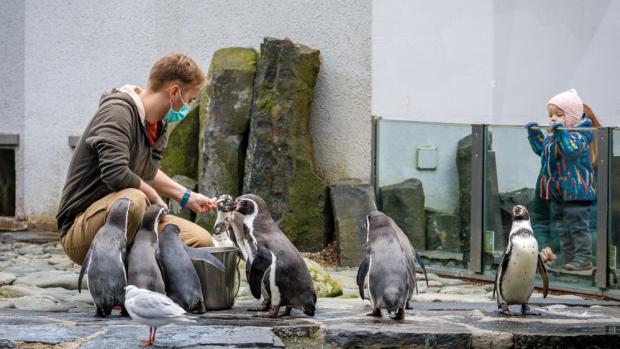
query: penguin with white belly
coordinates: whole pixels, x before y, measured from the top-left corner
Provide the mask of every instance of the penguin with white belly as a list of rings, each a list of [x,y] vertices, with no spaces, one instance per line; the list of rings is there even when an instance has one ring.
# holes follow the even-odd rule
[[[234,233],[236,243],[240,249],[246,262],[246,273],[252,295],[257,299],[263,299],[263,310],[269,310],[269,317],[277,317],[281,306],[285,307],[284,315],[290,315],[292,308],[301,309],[306,315],[314,316],[317,297],[309,271],[299,252],[277,225],[273,219],[264,200],[256,195],[247,194],[239,197],[235,200],[235,211],[227,219]]]
[[[217,217],[214,225],[212,238],[215,247],[235,247],[234,237],[225,219],[230,216],[234,209],[234,199],[229,195],[221,195],[216,202],[217,208]]]
[[[543,297],[547,297],[548,287],[548,278],[544,264],[539,255],[537,242],[532,231],[529,214],[526,208],[521,205],[513,206],[512,214],[513,222],[509,237],[508,245],[497,270],[493,295],[497,294],[498,309],[502,315],[511,315],[509,305],[521,304],[521,315],[541,315],[531,311],[528,305],[530,297],[533,292],[537,270],[540,274],[543,284]]]

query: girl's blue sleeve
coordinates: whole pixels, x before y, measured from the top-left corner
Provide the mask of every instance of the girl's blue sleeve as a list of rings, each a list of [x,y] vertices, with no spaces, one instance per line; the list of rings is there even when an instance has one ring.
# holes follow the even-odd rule
[[[542,153],[544,146],[544,136],[543,132],[539,129],[529,128],[528,131],[528,139],[534,153],[540,156]]]
[[[557,144],[561,153],[568,158],[574,158],[579,156],[584,153],[584,151],[588,149],[590,141],[582,132],[570,131],[559,129],[554,131],[556,136]],[[590,132],[588,131],[582,131],[585,132]]]

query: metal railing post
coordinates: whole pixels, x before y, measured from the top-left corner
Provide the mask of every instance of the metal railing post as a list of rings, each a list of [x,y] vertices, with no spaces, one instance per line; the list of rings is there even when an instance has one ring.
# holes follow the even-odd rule
[[[598,142],[597,169],[597,181],[596,185],[597,191],[597,237],[596,242],[597,246],[596,267],[596,276],[595,278],[596,286],[603,289],[607,288],[608,276],[608,248],[610,216],[610,178],[611,164],[610,164],[612,149],[612,132],[609,127],[599,128],[596,132],[596,141]]]
[[[471,136],[472,140],[471,157],[471,190],[470,195],[471,199],[470,206],[470,255],[469,268],[472,272],[481,273],[483,269],[482,251],[483,237],[485,225],[485,194],[486,190],[485,185],[485,161],[487,142],[487,127],[484,125],[472,125],[472,132]]]

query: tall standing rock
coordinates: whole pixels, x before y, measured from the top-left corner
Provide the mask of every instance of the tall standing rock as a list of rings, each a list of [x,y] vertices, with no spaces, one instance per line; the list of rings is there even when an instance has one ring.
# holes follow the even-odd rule
[[[200,122],[200,140],[199,144],[200,154],[198,166],[199,171],[198,188],[200,192],[210,197],[223,194],[228,194],[235,197],[241,194],[243,183],[243,173],[252,100],[254,79],[256,72],[257,51],[250,48],[225,48],[215,51],[208,74],[209,80],[201,99]],[[199,222],[207,228],[212,228],[215,218],[214,214],[199,216]]]
[[[245,165],[244,192],[257,194],[265,199],[269,205],[273,216],[285,233],[300,250],[317,251],[326,245],[326,237],[325,232],[329,231],[329,210],[326,184],[315,172],[309,126],[314,89],[320,65],[320,56],[319,51],[285,40],[265,38],[261,46],[261,52],[256,75],[247,154]]]
[[[199,107],[196,103],[182,122],[171,124],[168,133],[168,144],[165,152],[160,164],[162,171],[171,177],[177,175],[185,176],[193,179],[197,178],[198,148],[199,120],[198,117]]]
[[[466,251],[470,250],[471,227],[471,169],[472,139],[470,134],[458,141],[458,146],[456,164],[459,177],[460,205],[459,213],[461,225],[461,250]],[[502,249],[506,238],[503,234],[501,223],[500,205],[497,173],[495,157],[495,152],[491,150],[492,144],[492,134],[488,131],[486,159],[485,178],[486,194],[484,200],[486,207],[486,220],[484,223],[487,231],[493,231],[495,235],[495,249]]]
[[[360,180],[356,180],[350,179],[330,186],[330,194],[335,226],[335,240],[337,241],[338,253],[340,261],[343,266],[359,266],[365,252],[363,246],[366,241],[367,233],[364,227],[366,220],[366,216],[371,212],[376,210],[375,196],[373,186]]]
[[[386,186],[380,188],[380,194],[381,210],[392,218],[401,229],[405,232],[415,249],[420,250],[426,250],[425,227],[426,223],[425,208],[425,199],[422,182],[419,179],[411,178],[402,182]]]

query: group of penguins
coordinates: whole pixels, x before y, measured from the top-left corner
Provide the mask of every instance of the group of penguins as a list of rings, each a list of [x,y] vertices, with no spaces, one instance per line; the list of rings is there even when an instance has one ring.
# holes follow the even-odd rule
[[[179,236],[179,227],[169,223],[158,235],[157,230],[161,217],[167,212],[161,205],[152,205],[146,210],[140,227],[131,246],[127,247],[127,222],[131,201],[122,197],[112,204],[107,214],[105,223],[97,233],[85,257],[78,280],[78,289],[81,293],[82,281],[86,273],[90,292],[94,302],[96,316],[109,316],[114,307],[120,306],[123,315],[132,315],[126,299],[128,291],[143,290],[164,295],[187,312],[202,313],[206,311],[200,282],[192,260],[206,261],[220,271],[224,270],[223,263],[210,253],[208,248],[193,248],[185,245]],[[269,312],[268,316],[277,317],[281,307],[285,307],[283,315],[289,315],[294,307],[310,316],[314,316],[317,297],[309,271],[300,253],[281,230],[273,219],[264,200],[255,195],[247,194],[234,199],[228,195],[222,195],[217,201],[218,213],[213,236],[215,246],[237,246],[246,262],[246,276],[253,296],[263,301],[260,310]]]
[[[185,312],[201,313],[205,311],[201,285],[191,260],[204,260],[222,272],[225,266],[206,249],[187,247],[179,237],[179,227],[169,224],[157,235],[157,226],[166,209],[156,204],[148,208],[132,245],[127,253],[127,217],[131,203],[129,199],[119,199],[111,206],[104,225],[97,233],[83,263],[78,282],[80,290],[83,276],[87,273],[89,289],[99,316],[110,315],[113,307],[119,306],[134,319],[151,326],[151,344],[157,326],[170,322],[174,318],[184,318]],[[273,219],[265,201],[254,194],[244,194],[234,200],[228,195],[222,195],[217,201],[218,214],[213,235],[216,246],[237,246],[246,262],[246,276],[253,296],[262,301],[262,307],[254,310],[268,311],[268,317],[278,317],[281,307],[285,308],[283,315],[289,315],[294,307],[314,317],[317,298],[310,273],[300,253],[281,230]],[[417,266],[422,269],[428,286],[425,265],[405,234],[390,216],[375,210],[367,215],[365,227],[367,235],[364,258],[359,268],[356,280],[361,298],[370,300],[372,310],[369,316],[381,316],[382,309],[386,309],[393,320],[403,319],[414,292],[418,291],[416,275]],[[518,205],[513,208],[513,222],[508,245],[497,271],[494,292],[500,312],[510,316],[509,305],[520,304],[523,315],[530,313],[528,302],[534,288],[536,270],[540,271],[543,281],[543,296],[547,296],[548,280],[529,221],[529,214],[524,206]],[[157,311],[171,311],[161,322]]]

